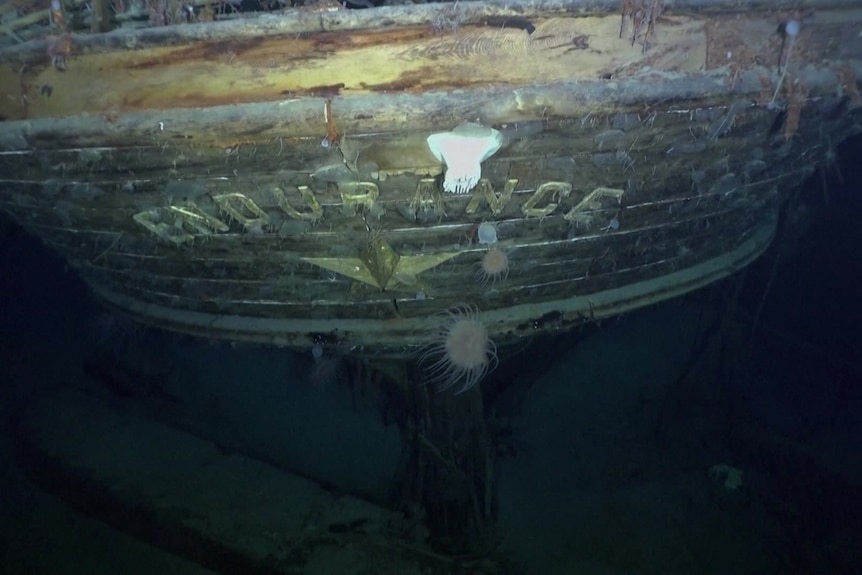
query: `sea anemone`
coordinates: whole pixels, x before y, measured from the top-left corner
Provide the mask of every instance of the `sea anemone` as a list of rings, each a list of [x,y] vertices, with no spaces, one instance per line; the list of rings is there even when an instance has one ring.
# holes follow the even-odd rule
[[[507,253],[497,247],[493,247],[486,251],[481,260],[479,268],[476,275],[480,284],[485,285],[489,282],[496,283],[507,278],[509,271],[509,259]]]
[[[494,369],[498,363],[496,346],[489,336],[488,329],[480,319],[478,310],[474,306],[460,305],[448,310],[435,318],[435,324],[429,332],[429,341],[421,359],[428,372],[428,382],[444,390],[458,383],[461,385],[458,393],[468,390],[482,380],[488,372]]]

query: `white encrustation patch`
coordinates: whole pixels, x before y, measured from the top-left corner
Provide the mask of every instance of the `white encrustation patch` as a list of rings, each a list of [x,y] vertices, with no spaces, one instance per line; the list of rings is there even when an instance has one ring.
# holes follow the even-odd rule
[[[494,223],[484,222],[478,226],[478,240],[479,244],[493,244],[497,242],[497,232]]]
[[[481,176],[481,163],[499,150],[503,142],[503,137],[498,130],[475,123],[464,123],[449,132],[432,134],[427,139],[428,146],[436,158],[447,166],[443,186],[445,192],[459,194],[467,193],[478,183]]]

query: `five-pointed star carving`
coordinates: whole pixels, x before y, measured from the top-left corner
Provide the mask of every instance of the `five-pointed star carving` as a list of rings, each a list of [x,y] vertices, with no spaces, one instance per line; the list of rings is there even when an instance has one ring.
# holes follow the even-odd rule
[[[457,256],[460,252],[444,252],[440,253],[409,256],[397,256],[397,262],[387,274],[387,270],[371,269],[375,267],[367,258],[353,257],[306,257],[302,259],[313,264],[378,288],[388,290],[394,289],[400,284],[408,284],[407,278],[415,278],[421,273]]]

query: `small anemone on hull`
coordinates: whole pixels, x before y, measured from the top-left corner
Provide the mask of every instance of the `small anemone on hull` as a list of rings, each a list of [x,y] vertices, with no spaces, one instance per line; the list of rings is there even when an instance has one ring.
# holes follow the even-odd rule
[[[494,284],[502,282],[508,277],[509,271],[509,258],[507,253],[498,247],[492,247],[483,254],[479,263],[476,275],[477,280],[480,285]]]
[[[428,320],[434,323],[429,327],[427,343],[419,361],[426,367],[426,383],[437,386],[441,391],[460,383],[461,386],[457,393],[464,392],[477,384],[491,371],[496,368],[498,362],[496,346],[489,336],[488,329],[482,321],[478,309],[474,306],[459,304]]]

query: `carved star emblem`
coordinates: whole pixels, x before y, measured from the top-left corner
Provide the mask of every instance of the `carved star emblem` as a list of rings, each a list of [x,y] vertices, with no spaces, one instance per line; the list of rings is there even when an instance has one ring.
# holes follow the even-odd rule
[[[383,290],[395,290],[399,285],[410,286],[415,284],[419,274],[457,256],[460,252],[447,252],[409,256],[400,256],[383,238],[375,238],[358,257],[305,257],[304,261]]]

